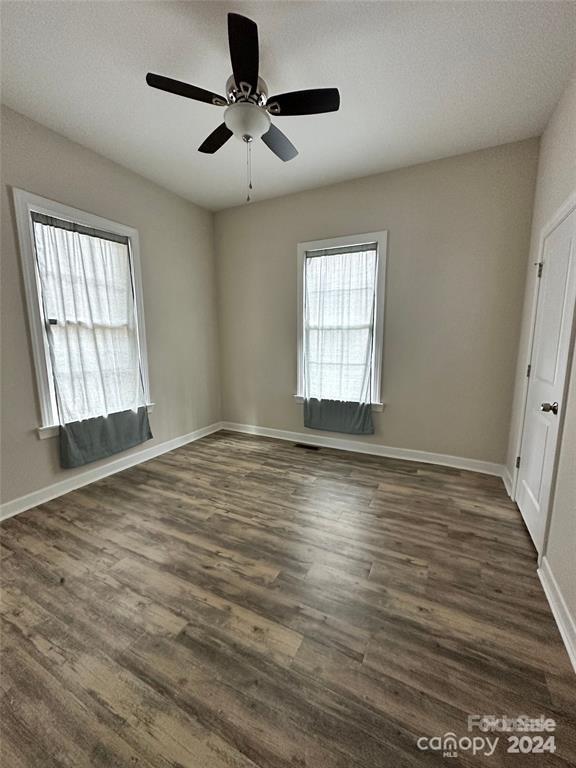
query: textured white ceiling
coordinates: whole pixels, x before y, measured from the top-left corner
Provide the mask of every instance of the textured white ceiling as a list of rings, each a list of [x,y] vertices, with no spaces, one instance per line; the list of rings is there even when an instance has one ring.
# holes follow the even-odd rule
[[[253,150],[254,199],[261,199],[537,135],[541,132],[576,62],[576,2],[172,2],[2,1],[2,100],[14,109],[205,207],[218,209],[242,203],[245,196],[245,147],[233,138],[214,157],[196,152],[200,143],[222,120],[222,109],[153,90],[144,84],[148,70],[222,93],[231,70],[227,46],[226,12],[233,10],[253,18],[259,25],[262,74],[272,93],[305,88],[338,86],[343,103],[340,112],[316,116],[274,118],[301,152],[295,160],[283,164],[259,141]]]

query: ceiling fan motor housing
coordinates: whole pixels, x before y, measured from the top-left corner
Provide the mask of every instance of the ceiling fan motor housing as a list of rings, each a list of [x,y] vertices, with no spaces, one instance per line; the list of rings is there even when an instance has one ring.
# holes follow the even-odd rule
[[[239,101],[227,107],[224,114],[224,121],[229,130],[239,139],[249,142],[260,137],[267,132],[270,127],[270,118],[264,109],[251,102]]]
[[[234,103],[238,101],[249,101],[257,104],[260,106],[265,106],[268,96],[268,88],[266,82],[262,77],[258,77],[256,91],[249,84],[242,82],[238,86],[233,74],[228,79],[226,85],[226,92],[229,103]]]

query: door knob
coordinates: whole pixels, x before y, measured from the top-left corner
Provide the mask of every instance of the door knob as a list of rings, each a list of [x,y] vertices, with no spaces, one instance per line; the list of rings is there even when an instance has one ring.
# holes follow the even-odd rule
[[[546,402],[541,404],[540,410],[544,412],[551,412],[557,416],[559,407],[558,402],[550,403]]]

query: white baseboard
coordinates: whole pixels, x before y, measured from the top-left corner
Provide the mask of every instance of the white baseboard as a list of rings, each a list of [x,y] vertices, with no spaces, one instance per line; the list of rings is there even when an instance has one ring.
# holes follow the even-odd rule
[[[538,574],[549,604],[565,646],[572,665],[576,673],[576,616],[572,616],[563,596],[559,586],[552,571],[548,560],[545,555],[542,559]]]
[[[512,499],[513,480],[508,467],[504,465],[503,470],[502,477],[508,496]]]
[[[222,423],[218,422],[195,431],[147,448],[135,453],[113,460],[102,466],[88,470],[26,495],[0,505],[0,521],[11,517],[19,513],[103,478],[149,460],[218,431],[222,429]]]
[[[385,446],[380,444],[349,440],[314,434],[309,432],[304,433],[281,430],[264,427],[228,422],[222,422],[221,428],[227,430],[273,438],[289,441],[378,456],[418,462],[429,463],[503,477],[504,466],[500,464],[478,460],[408,449]]]
[[[478,460],[420,451],[386,446],[307,433],[294,432],[228,422],[217,422],[209,426],[109,462],[103,466],[91,469],[26,495],[0,505],[0,521],[98,480],[154,458],[160,455],[223,429],[244,433],[303,443],[336,449],[390,458],[434,464],[503,477],[505,470],[503,465]]]

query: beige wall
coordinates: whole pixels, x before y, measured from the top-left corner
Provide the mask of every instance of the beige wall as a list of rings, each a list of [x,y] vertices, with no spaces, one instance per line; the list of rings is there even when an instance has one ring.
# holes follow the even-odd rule
[[[27,324],[24,295],[10,187],[14,186],[137,228],[140,236],[145,312],[149,357],[151,392],[156,405],[150,419],[156,444],[218,421],[220,408],[218,345],[213,248],[213,220],[212,215],[119,166],[8,109],[2,108],[1,174],[2,274],[2,500],[6,502],[69,477],[82,470],[60,470],[57,458],[57,439],[39,441],[36,432],[40,417]],[[151,446],[151,441],[132,453]]]
[[[576,625],[576,369],[576,355],[574,355],[569,382],[569,394],[565,407],[564,431],[561,439],[558,472],[545,554]],[[539,260],[538,252],[540,232],[570,196],[576,193],[576,72],[542,135],[533,220],[532,241],[529,265]],[[535,270],[529,268],[516,383],[513,415],[508,456],[508,465],[512,471],[519,435],[525,371],[529,353],[528,347],[534,290]]]
[[[538,151],[538,140],[529,140],[216,213],[216,230],[221,332],[222,411],[224,420],[302,432],[302,406],[294,401],[296,370],[296,248],[297,242],[385,229],[389,229],[383,392],[386,408],[375,415],[376,434],[367,440],[389,446],[415,449],[501,463],[505,460]]]

